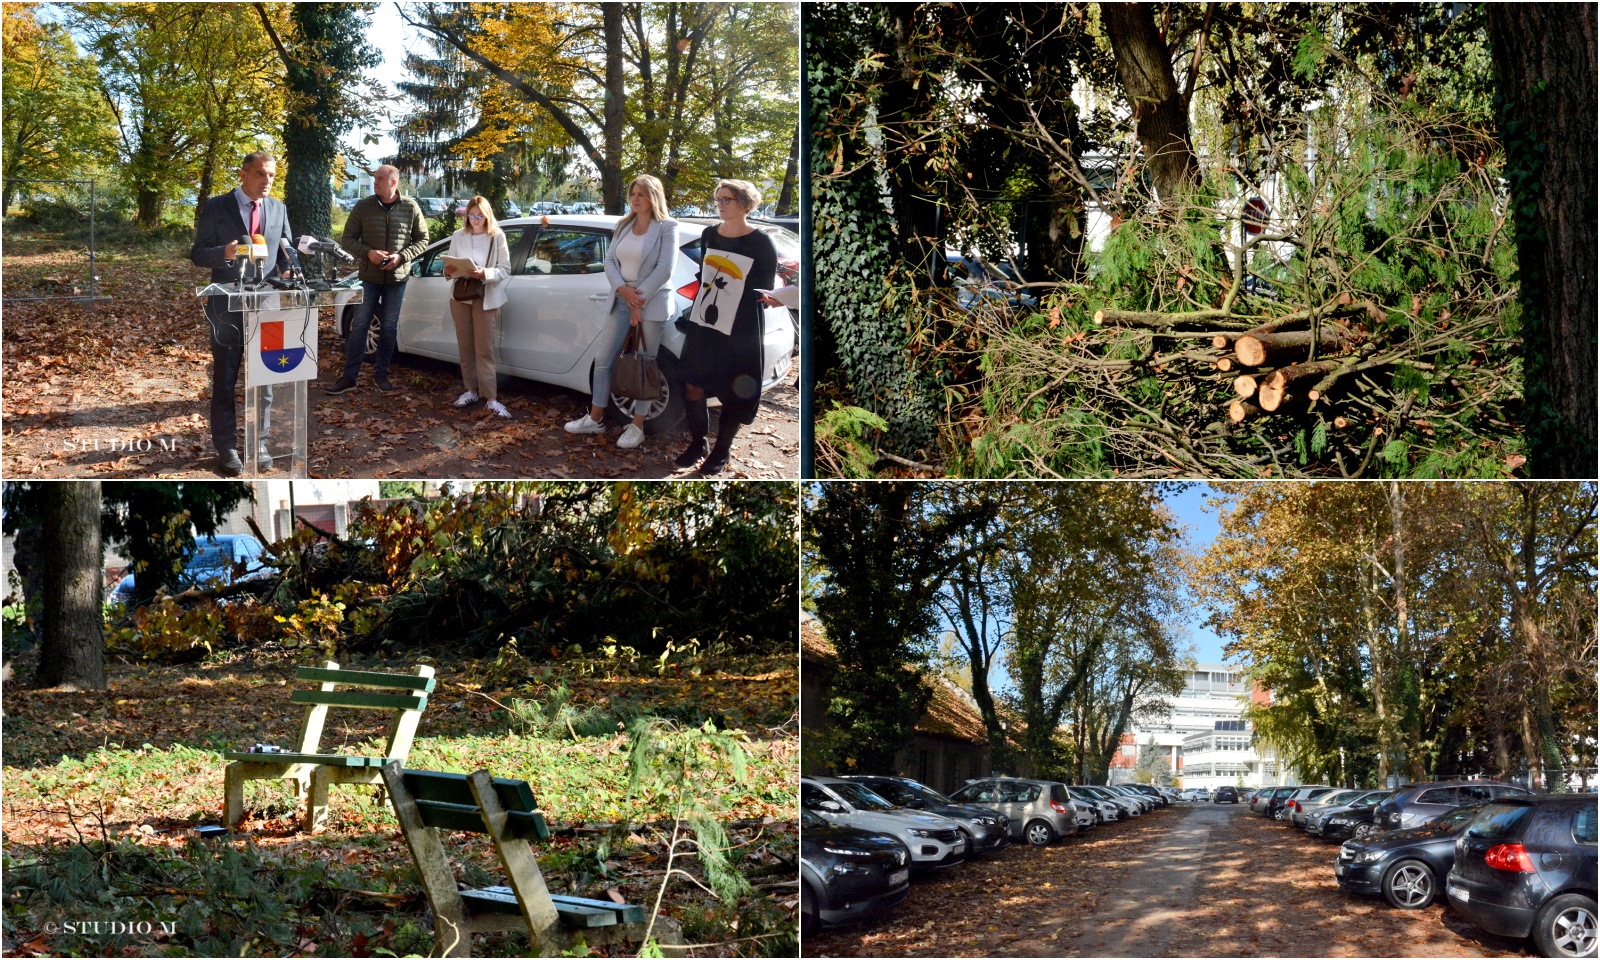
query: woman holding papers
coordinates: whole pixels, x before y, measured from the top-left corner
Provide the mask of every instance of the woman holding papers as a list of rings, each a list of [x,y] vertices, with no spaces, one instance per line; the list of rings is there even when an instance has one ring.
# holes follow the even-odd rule
[[[445,276],[454,278],[450,310],[454,324],[465,391],[454,402],[455,407],[467,407],[481,399],[486,401],[486,409],[498,417],[508,418],[512,415],[496,398],[496,368],[493,352],[500,309],[506,301],[505,283],[509,275],[510,256],[507,242],[487,199],[482,196],[475,196],[466,204],[464,226],[452,235],[444,267]]]
[[[632,328],[640,329],[646,354],[654,356],[660,344],[663,324],[669,319],[673,294],[669,282],[676,257],[676,222],[669,218],[663,185],[655,176],[641,175],[632,182],[627,193],[629,210],[616,227],[604,258],[605,273],[614,292],[609,302],[607,326],[593,367],[591,409],[581,417],[565,424],[565,431],[576,434],[602,433],[603,419],[610,400],[612,367]],[[636,448],[644,438],[642,410],[621,433],[616,445],[624,449]]]
[[[706,228],[702,236],[703,255],[696,298],[690,313],[683,354],[677,371],[685,386],[684,396],[690,444],[674,461],[683,468],[699,465],[701,475],[715,474],[726,468],[739,426],[753,422],[759,404],[762,380],[763,304],[778,304],[761,292],[773,288],[778,252],[768,236],[747,222],[747,215],[760,204],[761,194],[748,180],[719,180],[713,196],[721,223]],[[722,401],[716,444],[707,450],[708,394]]]

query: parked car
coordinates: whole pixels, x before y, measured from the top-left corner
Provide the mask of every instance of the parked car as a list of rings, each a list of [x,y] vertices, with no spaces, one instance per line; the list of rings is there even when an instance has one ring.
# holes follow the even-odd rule
[[[1124,810],[1107,798],[1096,796],[1083,786],[1068,785],[1068,793],[1073,803],[1081,811],[1085,809],[1093,811],[1097,823],[1114,822],[1128,818]]]
[[[990,778],[970,782],[951,795],[950,799],[956,803],[977,805],[998,811],[1006,816],[1014,837],[1025,839],[1032,846],[1046,846],[1058,838],[1077,834],[1079,827],[1079,818],[1064,784],[1058,782],[1009,778]]]
[[[1148,813],[1160,806],[1156,799],[1141,791],[1133,789],[1129,784],[1107,785],[1107,789],[1131,798],[1140,804],[1143,812]]]
[[[1597,928],[1597,803],[1591,795],[1536,796],[1510,793],[1489,803],[1455,840],[1455,861],[1447,876],[1446,887],[1451,908],[1478,926],[1499,936],[1532,937],[1542,957],[1595,957],[1600,934]]]
[[[1166,806],[1171,802],[1164,792],[1155,785],[1139,783],[1128,783],[1122,785],[1153,800],[1157,806]]]
[[[810,935],[827,926],[854,921],[878,914],[904,901],[909,891],[909,856],[904,844],[895,836],[831,824],[811,810],[801,810],[801,935]]]
[[[188,559],[179,577],[179,589],[207,589],[221,585],[270,577],[276,571],[263,563],[264,547],[260,540],[251,535],[219,535],[195,537],[195,551]],[[110,595],[109,600],[126,605],[134,598],[134,574],[129,574],[121,579]]]
[[[1212,797],[1212,803],[1221,803],[1225,802],[1236,804],[1240,801],[1236,787],[1222,786],[1217,788]]]
[[[1305,829],[1308,834],[1329,839],[1341,839],[1354,835],[1354,828],[1361,822],[1368,824],[1369,829],[1362,834],[1370,833],[1370,811],[1388,795],[1388,791],[1357,791],[1340,791],[1333,795],[1336,799],[1330,802],[1322,802],[1308,813],[1305,820]],[[1342,817],[1340,824],[1331,831],[1327,825],[1333,817]]]
[[[961,862],[968,851],[965,837],[956,822],[941,816],[898,808],[862,785],[837,778],[802,777],[801,805],[831,824],[890,834],[906,845],[912,867],[948,866]]]
[[[564,214],[566,210],[561,203],[553,201],[538,201],[529,205],[528,216],[551,216]]]
[[[861,784],[898,807],[923,811],[946,817],[957,823],[967,839],[972,853],[999,851],[1010,843],[1010,828],[1005,815],[980,806],[954,804],[945,796],[910,778],[853,775],[840,778]]]
[[[571,215],[501,221],[511,253],[511,274],[499,322],[497,370],[504,375],[518,376],[589,394],[595,354],[608,343],[606,305],[612,294],[602,266],[618,216]],[[414,261],[398,323],[397,350],[457,364],[455,326],[448,313],[452,282],[443,275],[443,256],[449,247],[447,237],[432,244]],[[667,382],[664,396],[655,401],[635,401],[613,396],[609,414],[619,424],[639,412],[645,416],[645,432],[652,435],[676,429],[682,417],[681,387],[675,377],[685,335],[671,322],[665,324],[657,361]],[[797,325],[791,312],[782,307],[766,307],[763,314],[763,389],[786,378],[793,362]],[[680,224],[675,240],[679,253],[670,282],[676,293],[673,315],[684,313],[693,304],[700,230]],[[347,337],[354,306],[337,307],[336,330]],[[368,331],[367,355],[376,355],[379,324],[371,324]]]
[[[1481,804],[1457,808],[1422,826],[1406,830],[1386,832],[1362,839],[1353,839],[1342,844],[1334,866],[1335,877],[1342,890],[1358,894],[1381,895],[1393,906],[1400,909],[1422,909],[1434,902],[1455,859],[1457,837],[1476,817],[1482,809]]]
[[[1283,820],[1289,816],[1286,807],[1288,802],[1296,793],[1304,788],[1299,785],[1275,788],[1272,792],[1262,813],[1270,819]]]
[[[1528,790],[1514,785],[1495,781],[1456,781],[1439,783],[1415,784],[1398,789],[1393,795],[1378,805],[1374,821],[1376,828],[1383,830],[1400,829],[1419,825],[1450,809],[1465,804],[1487,802],[1506,796],[1531,796]]]
[[[1299,828],[1303,821],[1305,805],[1335,792],[1335,788],[1326,786],[1304,787],[1292,794],[1284,803],[1285,814],[1284,819]]]
[[[1115,806],[1119,812],[1118,819],[1126,820],[1141,816],[1144,811],[1144,805],[1132,798],[1113,791],[1108,787],[1101,785],[1085,785],[1072,787],[1073,791],[1085,793],[1090,797],[1102,800]]]
[[[957,291],[957,303],[962,309],[970,310],[982,302],[1002,305],[1012,310],[1037,307],[1039,299],[1021,286],[1022,281],[1015,268],[1009,261],[992,263],[975,256],[965,256],[955,250],[947,250],[946,255],[948,274]]]
[[[502,218],[518,218],[524,215],[521,207],[515,200],[508,199],[503,202],[500,210],[496,211],[497,215],[497,219]]]

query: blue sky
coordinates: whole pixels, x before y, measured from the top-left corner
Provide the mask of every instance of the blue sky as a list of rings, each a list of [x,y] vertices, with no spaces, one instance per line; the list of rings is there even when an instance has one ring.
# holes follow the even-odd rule
[[[1207,484],[1194,484],[1180,494],[1170,495],[1164,500],[1184,527],[1189,549],[1194,554],[1202,554],[1220,532],[1217,511],[1205,505],[1206,498],[1216,494]],[[1193,615],[1186,626],[1188,632],[1187,639],[1195,647],[1195,660],[1203,662],[1223,662],[1223,640],[1204,626],[1206,611],[1192,604],[1188,608]]]

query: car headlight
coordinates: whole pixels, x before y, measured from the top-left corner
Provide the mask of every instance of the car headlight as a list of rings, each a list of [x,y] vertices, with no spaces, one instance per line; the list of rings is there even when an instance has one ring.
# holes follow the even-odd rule
[[[841,861],[832,865],[829,869],[829,875],[836,876],[850,874],[871,874],[871,869],[868,865]]]
[[[872,856],[872,852],[824,845],[823,848],[826,852],[840,856],[859,857],[868,857]]]
[[[1353,858],[1353,863],[1368,863],[1373,862],[1383,857],[1384,851],[1380,849],[1367,849],[1356,852]]]
[[[918,838],[932,838],[933,834],[931,831],[918,828],[910,828],[908,831],[909,835]]]

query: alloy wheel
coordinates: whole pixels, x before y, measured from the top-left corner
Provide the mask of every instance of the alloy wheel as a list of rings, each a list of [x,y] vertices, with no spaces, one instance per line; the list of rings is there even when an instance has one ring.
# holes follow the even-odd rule
[[[1354,838],[1364,838],[1372,833],[1373,827],[1369,824],[1363,823],[1355,826],[1352,833]]]
[[[1434,894],[1434,879],[1430,870],[1420,863],[1405,863],[1394,869],[1388,880],[1387,889],[1392,905],[1402,909],[1418,909],[1426,906],[1432,901]]]
[[[1559,913],[1552,920],[1554,946],[1563,956],[1576,957],[1590,956],[1595,952],[1597,941],[1597,924],[1595,914],[1584,906],[1574,906]]]

